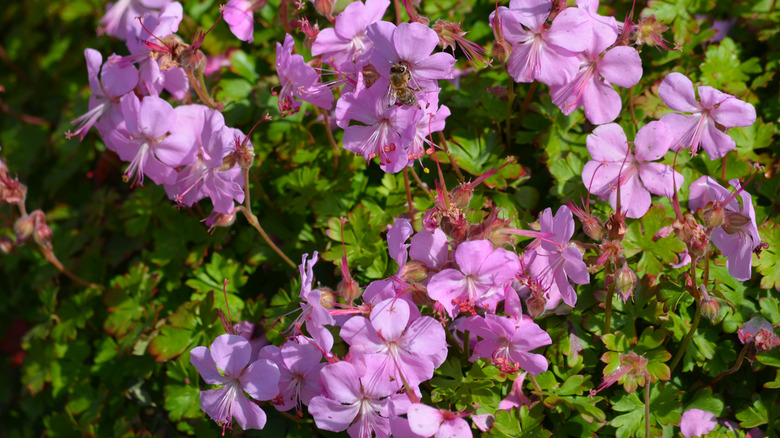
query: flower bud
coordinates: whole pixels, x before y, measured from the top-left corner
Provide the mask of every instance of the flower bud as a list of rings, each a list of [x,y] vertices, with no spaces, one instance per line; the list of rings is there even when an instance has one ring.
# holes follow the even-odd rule
[[[630,268],[624,259],[623,265],[618,270],[615,275],[616,277],[616,286],[617,290],[624,302],[627,301],[628,297],[632,295],[634,289],[638,281],[638,278],[634,271]]]
[[[209,232],[213,232],[216,227],[229,227],[235,222],[236,216],[235,211],[230,214],[224,214],[213,212],[206,220],[206,224],[210,226]]]
[[[718,299],[711,296],[704,291],[701,303],[701,315],[706,318],[710,320],[713,325],[716,323],[719,317],[720,309],[720,304]]]
[[[351,278],[344,278],[339,284],[337,289],[339,297],[345,302],[350,304],[361,295],[361,291],[358,282]]]
[[[610,215],[610,216],[605,226],[610,240],[622,241],[627,231],[627,226],[625,222],[625,215],[621,213],[614,213]]]
[[[14,246],[13,240],[6,236],[0,236],[0,253],[4,254],[8,254],[13,250]]]
[[[409,292],[411,295],[413,301],[416,305],[420,307],[425,306],[432,306],[432,301],[428,295],[427,289],[424,285],[417,283],[411,285]]]
[[[51,247],[52,232],[51,228],[45,224],[41,224],[35,228],[33,235],[34,240],[39,246],[44,247]]]
[[[335,0],[314,0],[314,6],[318,13],[324,16],[328,17],[332,17]]]
[[[737,212],[730,212],[726,214],[723,223],[723,230],[729,234],[733,234],[738,232],[746,225],[751,224],[751,218]]]
[[[509,58],[511,54],[512,48],[510,44],[504,40],[494,42],[491,50],[491,54],[492,58],[502,63],[502,64],[506,63]]]
[[[586,235],[595,241],[600,241],[604,238],[605,234],[605,230],[602,221],[598,217],[594,216],[589,216],[584,220],[582,221],[583,229]]]
[[[719,204],[715,204],[715,205],[708,209],[703,211],[702,215],[702,219],[705,226],[711,229],[719,226],[723,224],[724,218],[724,213],[723,209]]]
[[[19,218],[14,222],[13,229],[18,242],[22,242],[31,236],[35,230],[35,221],[32,215],[26,215]]]
[[[474,186],[468,183],[463,183],[453,189],[450,193],[452,200],[453,205],[458,208],[461,209],[467,208],[473,196],[473,192]]]
[[[332,309],[336,302],[336,296],[333,290],[327,287],[323,287],[319,289],[321,293],[320,298],[320,303],[323,308],[328,309]]]
[[[427,266],[423,262],[415,260],[411,260],[405,264],[402,270],[400,277],[404,280],[411,283],[418,283],[424,281],[427,277]]]

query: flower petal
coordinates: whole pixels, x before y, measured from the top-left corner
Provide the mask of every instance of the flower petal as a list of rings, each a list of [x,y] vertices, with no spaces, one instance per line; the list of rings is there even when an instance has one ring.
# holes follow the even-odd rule
[[[636,49],[628,46],[618,46],[606,52],[603,57],[598,63],[599,73],[611,83],[626,88],[632,87],[638,83],[642,76],[643,71],[641,59]]]
[[[673,72],[666,76],[662,83],[658,86],[658,94],[667,106],[675,111],[688,112],[695,112],[699,110],[700,106],[695,97],[694,93],[693,84],[689,78],[681,73]]]
[[[675,186],[678,192],[681,189],[684,181],[683,175],[673,170],[670,166],[659,163],[642,163],[639,167],[639,175],[643,184],[650,193],[671,198],[674,194]]]
[[[251,359],[251,344],[244,338],[238,335],[224,334],[217,337],[212,344],[210,349],[212,357],[218,368],[224,372],[227,377],[238,378]]]
[[[260,401],[269,400],[275,397],[279,392],[278,384],[280,373],[277,365],[267,359],[260,359],[250,364],[243,373],[240,378],[243,388],[253,399]]]
[[[635,138],[635,157],[640,161],[654,161],[663,157],[668,151],[672,141],[671,134],[665,125],[659,121],[653,121],[642,127],[638,132]]]
[[[222,384],[231,379],[225,377],[220,374],[207,348],[203,346],[199,346],[190,351],[190,362],[198,371],[206,383],[211,384]]]

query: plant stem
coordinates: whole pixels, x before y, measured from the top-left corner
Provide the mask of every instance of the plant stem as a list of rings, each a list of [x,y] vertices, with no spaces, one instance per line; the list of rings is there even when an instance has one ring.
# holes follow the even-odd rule
[[[269,246],[289,265],[293,268],[297,268],[297,265],[288,257],[281,250],[269,237],[260,224],[256,216],[251,212],[251,206],[249,184],[249,169],[243,169],[245,188],[245,195],[244,206],[236,208],[241,210],[249,223],[257,230]]]
[[[691,267],[692,287],[694,290],[691,292],[695,300],[695,312],[692,324],[679,349],[675,355],[670,367],[670,371],[673,372],[683,357],[688,345],[693,337],[701,319],[701,297],[699,293],[696,278],[696,274],[695,261],[692,261]]]
[[[414,212],[413,201],[411,193],[408,172],[408,167],[403,168],[403,174],[408,206],[409,210],[410,220],[413,225],[415,221],[415,216]]]
[[[421,189],[428,195],[430,195],[430,191],[421,180],[418,175],[414,169],[415,168],[409,168],[413,178],[416,182],[420,189]]]
[[[335,140],[329,121],[327,109],[322,111],[323,120],[326,130],[327,135],[333,151],[334,177],[338,174],[338,163],[339,157],[341,150]]]
[[[710,385],[711,386],[718,382],[722,378],[739,370],[748,350],[752,344],[749,343],[744,346],[739,355],[734,366],[731,368],[721,373],[713,379]]]
[[[69,278],[75,282],[83,286],[100,290],[104,290],[103,286],[88,282],[82,279],[69,271],[58,259],[51,248],[48,248],[41,246],[41,248],[47,261],[52,264],[61,272]]]
[[[645,438],[649,438],[650,434],[650,389],[651,383],[648,379],[647,384],[645,388],[644,405],[645,403]]]
[[[636,128],[637,122],[635,115],[634,103],[633,92],[633,87],[629,87],[628,94],[628,100],[630,113],[633,124]]]
[[[528,108],[538,86],[538,82],[534,81],[530,86],[523,101],[519,117],[519,124],[523,120]]]
[[[511,123],[512,109],[514,102],[515,95],[514,88],[515,85],[510,77],[510,84],[508,88],[507,104],[505,112],[505,125],[506,123],[505,133],[506,143],[508,147],[511,143]]]
[[[437,133],[443,148],[448,156],[450,163],[453,169],[461,182],[465,181],[463,174],[460,171],[459,167],[450,152],[446,141],[444,136],[441,131]]]
[[[610,333],[611,323],[612,304],[614,292],[614,288],[610,287],[605,300],[605,311],[604,330],[602,334],[603,335]]]

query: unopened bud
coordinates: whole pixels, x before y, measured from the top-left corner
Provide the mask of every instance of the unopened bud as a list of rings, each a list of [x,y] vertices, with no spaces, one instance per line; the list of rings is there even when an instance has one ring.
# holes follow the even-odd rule
[[[710,320],[713,325],[717,322],[719,316],[720,310],[720,304],[718,299],[711,296],[704,291],[702,298],[701,305],[701,315],[706,318]]]
[[[605,229],[601,219],[595,216],[589,216],[584,220],[582,221],[583,229],[586,235],[595,241],[600,241],[604,238],[605,234]]]
[[[319,289],[321,293],[320,298],[320,303],[323,308],[328,309],[332,309],[336,302],[336,296],[333,290],[327,287],[323,287]]]
[[[710,208],[703,211],[702,216],[702,220],[705,226],[711,229],[715,228],[723,224],[724,218],[724,212],[722,207],[718,203]]]
[[[491,56],[496,60],[502,63],[506,63],[509,58],[511,54],[512,49],[510,44],[504,40],[494,42],[491,51]]]
[[[622,241],[627,231],[627,227],[625,221],[625,215],[620,213],[612,213],[610,217],[605,226],[610,240]]]
[[[427,277],[427,266],[423,262],[415,260],[411,260],[405,264],[402,270],[400,277],[408,282],[413,283],[418,283],[424,281]]]
[[[18,242],[24,241],[30,237],[35,230],[35,223],[34,218],[30,215],[26,215],[19,218],[14,222],[13,229]]]
[[[746,225],[751,224],[751,219],[743,214],[735,212],[730,212],[726,214],[723,223],[723,229],[726,233],[730,234],[734,234],[740,231]]]
[[[41,224],[35,228],[33,235],[34,240],[39,246],[44,247],[51,247],[52,232],[51,228],[45,224]]]
[[[13,240],[6,236],[0,236],[0,253],[4,254],[8,254],[13,250],[14,246]]]
[[[350,304],[361,295],[361,291],[358,282],[351,278],[344,278],[339,284],[337,289],[339,297],[344,301],[349,304]]]
[[[616,286],[617,290],[624,302],[631,296],[638,281],[638,278],[634,271],[628,266],[627,262],[624,261],[623,264],[616,273]]]
[[[462,183],[451,191],[450,193],[454,206],[460,209],[467,208],[472,198],[474,188],[472,184],[468,183]]]
[[[413,301],[416,305],[420,307],[425,306],[432,306],[432,302],[428,294],[427,288],[424,285],[417,283],[414,284],[413,283],[409,292],[411,295]]]
[[[324,16],[328,17],[332,17],[335,0],[314,0],[314,6],[318,13]]]

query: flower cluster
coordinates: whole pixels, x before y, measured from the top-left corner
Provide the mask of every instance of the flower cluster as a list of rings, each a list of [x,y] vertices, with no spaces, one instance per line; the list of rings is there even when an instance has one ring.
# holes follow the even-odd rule
[[[169,197],[179,205],[190,206],[201,199],[209,198],[213,205],[213,213],[209,220],[210,225],[219,215],[232,215],[235,203],[244,201],[244,180],[241,169],[249,166],[245,161],[248,153],[251,159],[252,144],[240,130],[227,126],[217,104],[204,94],[202,80],[205,65],[203,53],[199,51],[202,35],[190,46],[175,34],[183,17],[182,5],[177,2],[145,2],[132,0],[109,5],[104,22],[108,34],[125,40],[130,54],[126,56],[111,55],[104,63],[102,54],[92,49],[85,50],[89,82],[92,93],[88,112],[72,122],[77,128],[66,135],[82,139],[93,126],[97,129],[107,148],[129,163],[122,178],[133,185],[143,185],[147,177],[157,184],[163,185]],[[182,101],[194,90],[208,105],[192,104],[173,106],[160,95],[166,90],[175,101]],[[149,3],[155,3],[157,9],[148,9]]]

